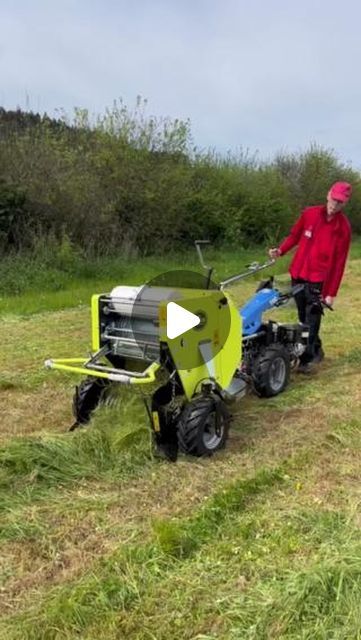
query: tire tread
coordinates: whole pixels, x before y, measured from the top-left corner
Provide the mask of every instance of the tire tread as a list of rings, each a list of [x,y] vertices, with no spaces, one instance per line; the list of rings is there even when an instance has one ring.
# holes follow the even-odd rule
[[[290,373],[290,357],[286,348],[281,344],[274,344],[264,348],[264,349],[257,358],[255,368],[252,376],[256,390],[261,396],[270,397],[282,392],[287,385],[288,385]],[[282,388],[275,394],[270,387],[268,381],[268,371],[273,359],[277,356],[280,356],[283,355],[286,363],[286,371],[285,382]]]
[[[199,431],[203,426],[209,414],[215,407],[215,399],[208,397],[201,397],[193,400],[186,406],[178,422],[177,428],[178,434],[178,442],[180,451],[187,454],[197,456],[205,455],[207,451],[199,447]],[[225,420],[224,428],[225,434],[219,446],[213,451],[209,451],[208,454],[212,454],[217,450],[223,448],[228,434],[228,424],[229,420]],[[228,418],[228,413],[224,405],[223,412],[223,416]]]
[[[96,378],[90,376],[81,381],[74,394],[72,407],[74,416],[78,425],[83,425],[88,423],[95,408],[100,403],[105,389],[108,385],[109,381],[108,380]]]

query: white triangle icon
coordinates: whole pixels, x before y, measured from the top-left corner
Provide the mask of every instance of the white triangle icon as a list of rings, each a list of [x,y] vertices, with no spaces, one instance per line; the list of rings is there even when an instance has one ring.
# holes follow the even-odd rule
[[[174,302],[167,303],[167,336],[169,339],[173,339],[200,324],[200,317],[190,312]]]

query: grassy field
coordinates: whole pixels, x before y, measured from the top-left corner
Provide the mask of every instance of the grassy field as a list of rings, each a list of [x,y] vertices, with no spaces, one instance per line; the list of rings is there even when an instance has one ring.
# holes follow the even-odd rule
[[[170,262],[149,260],[120,273],[114,281],[109,277],[70,282],[61,292],[45,288],[41,295],[30,288],[20,296],[4,296],[0,301],[0,418],[0,587],[0,639],[67,640],[75,639],[200,640],[354,640],[361,639],[361,375],[361,318],[361,247],[355,244],[334,314],[327,313],[322,326],[327,357],[316,373],[306,378],[293,373],[290,389],[274,399],[265,400],[249,395],[237,406],[227,449],[210,460],[180,458],[176,465],[152,459],[147,421],[138,395],[121,392],[117,401],[97,411],[90,428],[71,434],[65,432],[71,421],[72,376],[43,370],[42,361],[48,357],[86,354],[90,343],[89,308],[84,304],[92,291],[105,290],[122,281],[136,284],[162,270],[185,264],[184,257]],[[239,260],[234,255],[212,256],[221,275],[237,272]],[[240,303],[253,291],[254,281],[234,289]],[[295,316],[295,308],[274,312],[280,318]]]

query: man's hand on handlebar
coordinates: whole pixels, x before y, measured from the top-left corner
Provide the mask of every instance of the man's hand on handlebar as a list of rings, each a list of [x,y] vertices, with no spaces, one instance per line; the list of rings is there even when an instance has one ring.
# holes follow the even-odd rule
[[[333,305],[334,299],[335,298],[331,296],[327,296],[324,298],[321,297],[321,303],[323,307],[325,307],[331,311],[334,311]]]
[[[333,306],[334,298],[331,296],[326,296],[324,300],[325,304],[329,307],[331,307]]]
[[[268,252],[270,258],[274,260],[275,259],[279,258],[281,254],[280,250],[277,248],[270,248]]]

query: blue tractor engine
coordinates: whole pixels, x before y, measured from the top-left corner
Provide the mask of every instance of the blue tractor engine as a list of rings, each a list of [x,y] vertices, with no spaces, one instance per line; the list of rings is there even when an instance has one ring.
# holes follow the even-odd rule
[[[263,316],[265,312],[285,304],[295,295],[295,290],[291,289],[285,293],[274,287],[273,277],[260,284],[253,297],[244,304],[240,309],[243,327],[242,334],[243,356],[241,371],[252,384],[255,390],[259,395],[268,396],[277,395],[287,386],[291,369],[298,363],[300,355],[305,351],[307,345],[309,332],[308,327],[299,323],[280,323],[270,319],[266,320]]]
[[[262,288],[239,310],[242,317],[243,325],[243,336],[249,336],[255,333],[260,329],[263,322],[263,313],[264,313],[274,307],[280,299],[281,294],[277,289],[269,288]]]

